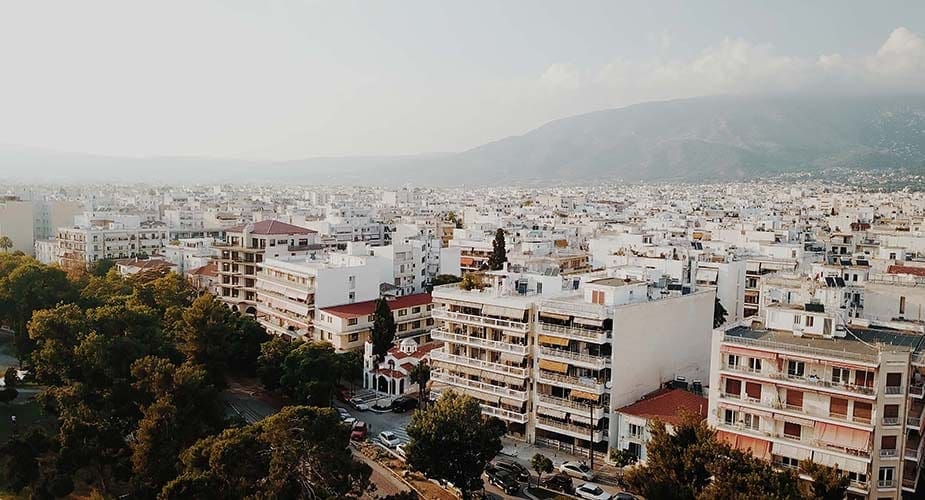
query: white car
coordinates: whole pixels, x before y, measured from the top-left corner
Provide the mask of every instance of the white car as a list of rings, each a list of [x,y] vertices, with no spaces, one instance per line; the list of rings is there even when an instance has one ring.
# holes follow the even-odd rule
[[[378,436],[379,441],[385,446],[389,448],[393,448],[397,446],[401,443],[400,439],[393,433],[389,431],[381,431]]]
[[[603,490],[600,486],[594,483],[585,483],[576,488],[574,493],[577,497],[590,500],[611,500],[611,495]]]
[[[337,411],[340,417],[343,424],[351,428],[356,423],[357,419],[351,415],[345,410],[341,408],[337,408]]]
[[[559,471],[569,476],[590,481],[594,478],[594,474],[593,470],[585,464],[580,462],[564,462],[559,467]]]
[[[397,445],[395,449],[396,453],[404,460],[406,461],[407,459],[406,445],[407,444],[404,443]]]
[[[349,404],[358,411],[366,411],[370,410],[370,406],[363,400],[358,398],[353,398],[349,400]]]

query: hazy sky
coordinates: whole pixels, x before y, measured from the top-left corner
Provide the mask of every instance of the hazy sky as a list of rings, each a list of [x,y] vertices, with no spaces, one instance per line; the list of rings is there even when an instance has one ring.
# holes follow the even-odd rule
[[[554,118],[643,101],[718,93],[837,88],[897,91],[925,88],[925,1],[667,1],[663,2],[519,1],[240,1],[82,1],[0,0],[0,144],[24,145],[61,150],[124,155],[191,155],[280,159],[327,155],[390,154],[463,150],[500,137],[522,133]]]

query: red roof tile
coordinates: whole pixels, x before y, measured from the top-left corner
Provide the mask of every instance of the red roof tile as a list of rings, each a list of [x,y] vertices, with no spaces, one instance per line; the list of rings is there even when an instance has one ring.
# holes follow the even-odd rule
[[[198,268],[193,269],[189,271],[189,275],[202,276],[209,276],[213,277],[217,276],[217,263],[213,261]]]
[[[676,425],[680,423],[679,410],[684,409],[695,414],[700,414],[703,418],[707,418],[708,402],[706,398],[681,389],[663,389],[645,396],[640,400],[632,404],[619,409],[616,411],[626,414],[649,419],[657,418],[665,423]]]
[[[374,314],[376,304],[376,300],[366,301],[329,307],[320,309],[323,312],[346,319]],[[414,306],[429,305],[432,301],[431,295],[427,293],[422,293],[399,297],[387,301],[391,311]]]
[[[311,234],[316,232],[316,231],[275,220],[265,220],[251,224],[251,234],[268,235]],[[243,232],[248,225],[244,224],[227,229],[226,232],[239,233]]]
[[[904,266],[900,265],[892,265],[888,267],[887,274],[905,274],[923,277],[925,277],[925,267]]]

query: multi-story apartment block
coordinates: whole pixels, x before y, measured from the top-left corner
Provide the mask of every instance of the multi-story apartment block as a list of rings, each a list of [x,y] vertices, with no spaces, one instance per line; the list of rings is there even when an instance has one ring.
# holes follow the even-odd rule
[[[797,469],[801,461],[811,461],[840,470],[851,479],[848,498],[901,498],[903,492],[915,491],[922,459],[923,405],[922,364],[923,328],[918,324],[900,322],[874,323],[856,318],[845,324],[845,314],[827,310],[820,304],[775,304],[767,307],[764,321],[715,330],[713,337],[708,420],[719,432],[720,439],[780,466]]]
[[[330,341],[338,352],[362,350],[364,344],[369,341],[374,319],[376,300],[367,301],[322,308],[318,308],[315,324],[315,333],[317,340]],[[433,325],[431,294],[421,293],[394,298],[387,301],[396,324],[396,343],[412,338],[419,346],[430,341],[429,334]]]
[[[266,220],[255,223],[237,226],[227,229],[225,241],[214,245],[220,280],[220,297],[234,309],[248,314],[257,315],[257,301],[256,278],[259,264],[266,258],[288,260],[308,257],[320,250],[315,231],[273,220]]]
[[[379,297],[382,269],[387,262],[365,255],[348,254],[329,254],[321,258],[304,260],[300,259],[287,261],[268,258],[259,264],[255,284],[258,320],[272,333],[295,339],[311,340],[321,340],[321,333],[315,334],[316,309],[337,305],[368,301]],[[350,248],[355,252],[365,252],[365,245],[357,249]]]
[[[391,245],[371,248],[372,254],[390,262],[393,269],[393,283],[399,296],[422,292],[426,273],[424,257],[421,246],[393,241]]]
[[[630,403],[677,376],[706,378],[714,292],[711,288],[691,293],[688,289],[667,290],[654,283],[621,278],[601,278],[522,275],[503,271],[488,273],[493,284],[484,290],[464,290],[453,284],[436,288],[433,293],[437,326],[432,332],[433,339],[445,342],[444,348],[430,353],[436,369],[432,379],[442,387],[463,391],[480,400],[484,412],[507,421],[510,433],[525,440],[585,454],[591,448],[601,457],[616,444],[615,422],[610,419],[614,409]]]
[[[76,227],[59,227],[56,238],[57,262],[66,268],[83,268],[101,259],[121,259],[150,256],[158,253],[167,242],[168,235],[166,226],[159,222],[141,222],[139,218],[132,216],[110,215],[102,214],[87,214],[78,218]]]
[[[2,196],[0,200],[0,236],[5,236],[9,238],[13,245],[10,251],[20,251],[31,255],[34,251],[34,207],[32,201],[23,201],[14,196]]]
[[[201,267],[209,263],[214,255],[214,251],[212,245],[214,241],[212,238],[191,238],[187,239],[175,240],[165,245],[161,252],[164,258],[177,266],[177,271],[182,274],[187,271]]]

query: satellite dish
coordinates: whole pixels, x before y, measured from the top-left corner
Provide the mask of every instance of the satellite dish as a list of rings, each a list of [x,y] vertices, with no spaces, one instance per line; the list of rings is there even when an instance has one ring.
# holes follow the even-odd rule
[[[612,381],[606,381],[604,385],[607,390],[608,388],[608,390],[612,388]]]

